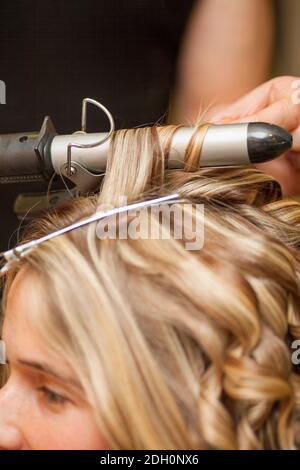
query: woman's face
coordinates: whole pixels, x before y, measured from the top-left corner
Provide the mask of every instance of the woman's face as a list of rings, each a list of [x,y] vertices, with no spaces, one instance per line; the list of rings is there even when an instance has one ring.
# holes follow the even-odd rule
[[[75,375],[63,360],[57,361],[45,347],[30,327],[30,317],[36,318],[43,303],[36,285],[23,268],[17,275],[10,289],[2,336],[6,346],[7,357],[10,367],[10,375],[6,384],[0,391],[0,449],[105,449],[105,443],[96,424],[91,408],[85,399],[84,393],[77,380]]]

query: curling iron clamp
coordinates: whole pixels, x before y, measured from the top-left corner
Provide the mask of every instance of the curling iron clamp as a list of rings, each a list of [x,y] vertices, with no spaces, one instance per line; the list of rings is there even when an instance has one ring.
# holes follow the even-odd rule
[[[69,135],[58,135],[50,117],[45,117],[41,130],[37,132],[0,135],[0,184],[19,183],[41,181],[49,181],[55,172],[73,182],[77,194],[82,194],[96,189],[105,172],[107,156],[110,141],[115,128],[113,117],[106,107],[93,99],[85,98],[82,103],[82,109],[81,130]],[[292,147],[292,136],[280,127],[264,123],[239,123],[222,125],[208,124],[204,131],[200,159],[200,167],[229,167],[253,164],[263,162],[275,158]],[[180,127],[175,132],[171,144],[168,161],[168,168],[182,168],[184,164],[184,156],[188,145],[196,129],[192,127]],[[97,106],[106,114],[110,124],[110,131],[101,133],[87,133],[87,103]]]

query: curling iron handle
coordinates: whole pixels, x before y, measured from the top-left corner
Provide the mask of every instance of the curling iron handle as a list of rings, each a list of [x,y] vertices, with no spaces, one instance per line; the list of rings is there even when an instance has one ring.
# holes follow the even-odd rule
[[[33,133],[24,133],[6,134],[0,135],[0,176],[11,177],[15,177],[18,175],[41,175],[41,169],[40,164],[35,150],[37,143],[38,133],[31,132]]]

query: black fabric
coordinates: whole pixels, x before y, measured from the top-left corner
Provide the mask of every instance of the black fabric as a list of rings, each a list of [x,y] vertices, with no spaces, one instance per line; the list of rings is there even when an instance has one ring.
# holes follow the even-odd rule
[[[115,117],[118,128],[130,127],[155,122],[167,114],[169,93],[176,73],[176,60],[182,34],[195,0],[0,0],[0,80],[5,81],[7,89],[7,103],[0,106],[0,133],[40,130],[44,115],[51,115],[58,133],[70,133],[80,128],[81,99],[85,97],[95,98],[107,106]],[[43,190],[43,184],[0,186],[0,214],[1,220],[0,249],[5,249],[10,234],[19,223],[12,211],[13,201],[18,193]],[[107,123],[98,109],[89,108],[88,131],[106,130]]]

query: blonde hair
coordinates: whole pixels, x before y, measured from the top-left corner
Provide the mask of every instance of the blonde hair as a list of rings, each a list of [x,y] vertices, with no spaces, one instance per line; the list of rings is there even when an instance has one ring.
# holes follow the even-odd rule
[[[185,170],[166,170],[171,139],[176,126],[117,131],[111,145],[106,175],[99,194],[73,199],[32,223],[22,241],[33,239],[94,213],[102,202],[118,205],[119,195],[127,196],[130,202],[140,199],[142,194],[161,195],[178,192],[186,201],[205,204],[205,240],[202,250],[186,251],[183,239],[100,240],[96,237],[94,224],[41,244],[7,274],[3,303],[4,311],[8,292],[16,274],[25,264],[43,295],[45,307],[34,321],[34,326],[51,350],[67,361],[77,373],[110,449],[259,449],[296,448],[300,447],[299,430],[300,388],[299,375],[291,359],[290,341],[300,337],[299,255],[300,237],[300,203],[282,198],[279,184],[270,177],[253,168],[217,169],[196,169],[195,157],[200,140],[195,137],[187,152]],[[153,218],[148,210],[146,217]]]

